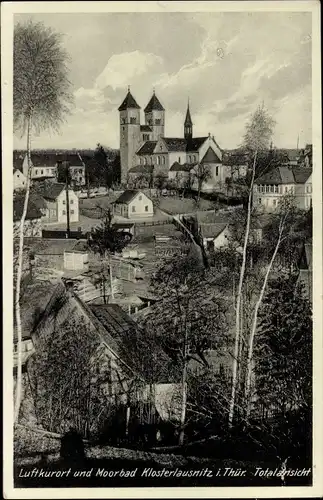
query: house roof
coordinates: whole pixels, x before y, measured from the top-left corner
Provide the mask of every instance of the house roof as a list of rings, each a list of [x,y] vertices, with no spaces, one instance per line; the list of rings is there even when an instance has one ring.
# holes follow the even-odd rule
[[[125,190],[115,201],[114,203],[119,204],[129,204],[140,192],[141,191],[135,190]]]
[[[164,111],[164,107],[162,105],[154,92],[149,102],[144,110],[145,114],[146,113],[153,111],[153,110]]]
[[[192,138],[187,144],[186,151],[189,152],[197,152],[202,145],[208,138],[209,137],[195,137],[197,138]]]
[[[188,172],[197,164],[187,164],[189,163],[180,164],[178,161],[174,162],[170,169],[170,171],[177,172]]]
[[[46,154],[38,153],[31,153],[31,160],[34,167],[55,167],[57,163],[59,156],[54,153],[50,154],[50,153]]]
[[[179,152],[186,151],[187,141],[183,138],[166,138],[164,137],[163,139],[166,144],[168,151],[173,152]]]
[[[13,220],[16,221],[20,220],[23,212],[24,204],[24,197],[16,197],[13,201]],[[37,206],[30,200],[28,200],[28,206],[27,210],[26,219],[29,220],[40,219],[42,216],[42,214]]]
[[[119,107],[118,110],[120,111],[128,109],[140,109],[140,106],[139,106],[130,92],[130,90],[128,90],[128,92],[122,103]]]
[[[149,155],[153,154],[157,141],[146,141],[137,152],[136,154],[139,155]]]
[[[153,165],[136,165],[129,170],[129,173],[136,173],[149,174],[153,173],[154,167]]]
[[[202,223],[201,222],[200,227],[201,234],[203,238],[211,238],[216,239],[224,230],[227,226],[227,223]]]
[[[312,172],[312,170],[308,168],[293,166],[281,166],[273,169],[256,179],[255,184],[301,184],[305,183],[310,176]]]
[[[56,200],[59,195],[65,187],[65,184],[61,183],[53,183],[48,185],[44,186],[43,190],[42,195],[45,199],[54,200]]]
[[[148,125],[140,125],[140,131],[147,132],[152,132],[152,130],[150,126]]]
[[[201,161],[201,163],[221,163],[221,161],[217,155],[211,147],[209,147],[207,151]]]

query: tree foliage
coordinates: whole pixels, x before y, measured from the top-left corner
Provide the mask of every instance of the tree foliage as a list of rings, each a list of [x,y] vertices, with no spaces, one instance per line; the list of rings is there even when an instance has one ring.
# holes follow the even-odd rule
[[[89,244],[90,247],[93,251],[98,253],[102,256],[104,256],[108,250],[112,253],[119,252],[124,248],[131,238],[131,236],[129,233],[121,232],[113,225],[112,220],[112,215],[110,210],[104,212],[105,213],[100,225],[96,227],[93,227],[90,233]]]
[[[283,414],[289,411],[299,410],[304,407],[311,407],[311,384],[312,376],[311,372],[312,346],[312,321],[310,305],[301,288],[295,285],[295,276],[284,276],[271,282],[264,300],[259,316],[259,333],[256,340],[255,359],[256,386],[257,396],[262,404],[267,410]]]

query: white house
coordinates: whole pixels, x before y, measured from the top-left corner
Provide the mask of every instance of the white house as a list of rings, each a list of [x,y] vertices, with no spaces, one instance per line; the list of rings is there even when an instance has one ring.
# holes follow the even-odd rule
[[[53,154],[31,153],[31,171],[30,175],[32,180],[48,179],[51,178],[55,179],[57,176],[57,155]],[[22,167],[25,177],[28,173],[28,158],[26,153],[23,162]]]
[[[13,174],[13,186],[14,190],[24,189],[26,188],[27,180],[26,176],[20,170],[16,169],[14,169]]]
[[[154,214],[153,203],[151,199],[141,191],[133,190],[125,190],[114,203],[114,215],[120,216],[131,219],[137,218],[141,218],[152,217]]]
[[[298,166],[279,166],[256,179],[254,186],[254,203],[269,212],[275,210],[281,198],[285,195],[293,195],[295,200],[296,206],[300,209],[308,210],[312,204],[312,169]]]
[[[47,222],[67,222],[67,208],[69,212],[70,223],[77,222],[79,221],[79,200],[75,192],[70,187],[68,191],[68,197],[69,207],[67,207],[67,197],[65,184],[53,183],[45,187],[42,195],[46,203],[46,214],[44,219]]]
[[[204,247],[208,250],[219,249],[219,248],[227,246],[229,242],[229,238],[230,234],[229,230],[228,223],[224,222],[212,222],[208,223],[200,223],[199,226],[200,234],[202,238]]]

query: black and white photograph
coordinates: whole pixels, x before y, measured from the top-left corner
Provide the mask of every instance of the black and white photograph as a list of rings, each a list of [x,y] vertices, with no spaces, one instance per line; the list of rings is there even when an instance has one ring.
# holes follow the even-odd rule
[[[256,497],[321,496],[322,458],[319,406],[322,402],[322,210],[320,2],[188,2],[114,2],[24,2],[14,2],[3,9],[3,67],[8,64],[2,85],[9,127],[4,123],[3,197],[5,246],[9,257],[4,263],[5,368],[5,444],[9,446],[6,498],[115,498],[121,488],[125,497],[158,495],[167,487],[173,496],[187,494],[197,498],[214,489],[213,499],[225,495],[234,498],[256,486]]]

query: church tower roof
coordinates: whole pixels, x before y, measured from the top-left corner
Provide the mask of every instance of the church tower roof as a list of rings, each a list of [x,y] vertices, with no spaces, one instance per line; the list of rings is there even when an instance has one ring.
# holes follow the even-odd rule
[[[129,88],[126,96],[122,103],[117,110],[122,111],[130,108],[135,109],[140,109],[140,107],[132,95]]]
[[[188,101],[187,111],[185,120],[184,125],[187,126],[191,126],[193,125],[190,112],[189,103]]]
[[[164,108],[155,94],[155,91],[154,91],[152,96],[144,111],[146,113],[153,111],[153,110],[164,111]]]

